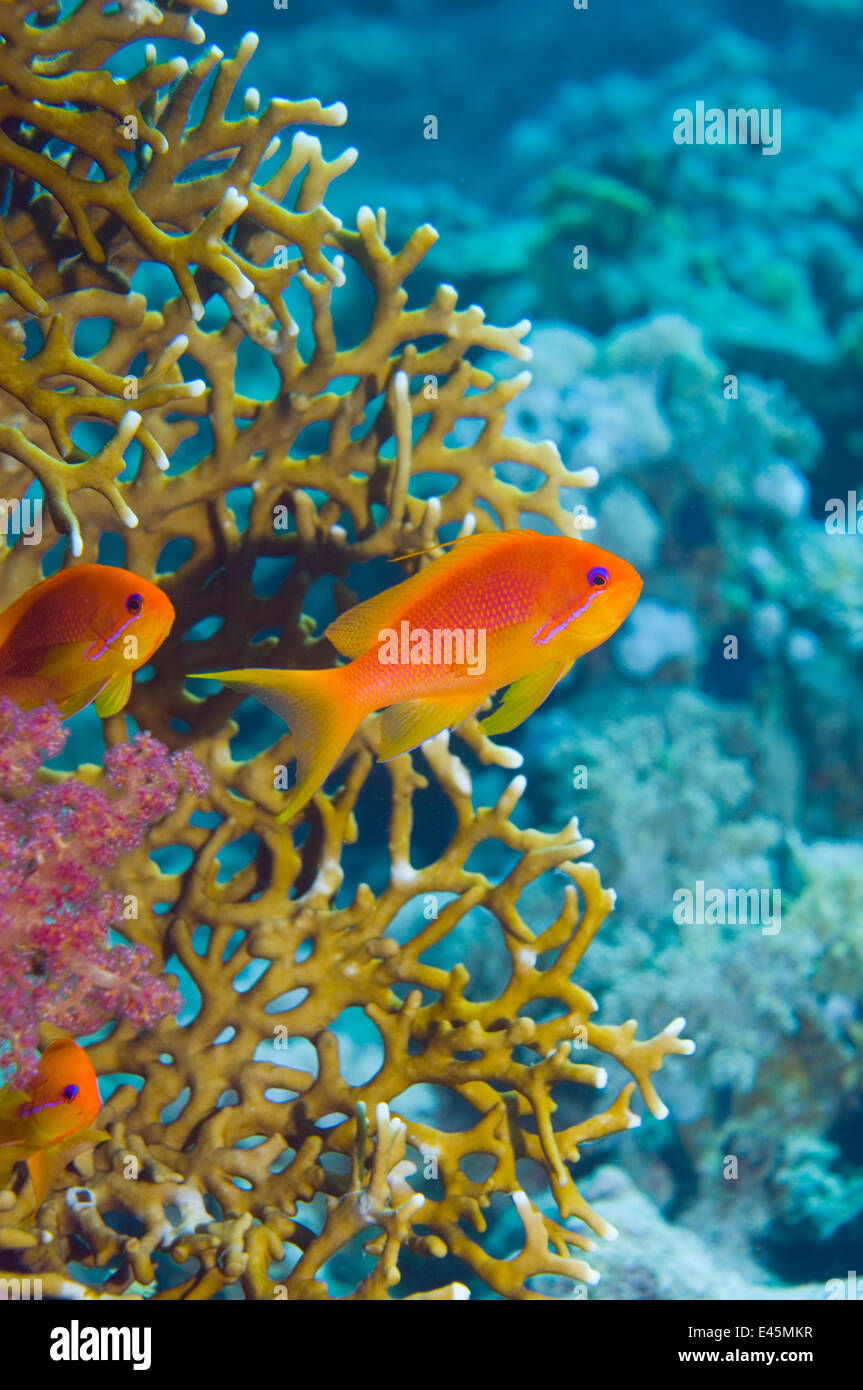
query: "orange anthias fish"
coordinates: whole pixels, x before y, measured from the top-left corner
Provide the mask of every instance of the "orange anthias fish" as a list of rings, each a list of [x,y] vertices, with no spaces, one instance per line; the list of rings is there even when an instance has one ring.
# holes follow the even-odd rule
[[[143,665],[167,637],[174,620],[174,608],[165,594],[155,585],[127,570],[98,564],[83,564],[56,573],[23,594],[0,615],[0,695],[7,696],[23,711],[53,700],[65,718],[94,700],[97,713],[102,717],[119,712],[128,701],[134,671]]]
[[[0,1090],[0,1188],[7,1187],[15,1162],[26,1160],[33,1186],[37,1210],[53,1186],[57,1176],[73,1158],[109,1137],[106,1131],[89,1128],[102,1106],[95,1073],[86,1051],[69,1037],[51,1043],[42,1056],[35,1084],[30,1092],[6,1086]]]
[[[495,690],[510,686],[499,707],[479,725],[486,734],[507,733],[530,716],[579,657],[611,636],[633,608],[641,592],[642,578],[628,562],[585,541],[544,535],[525,529],[469,536],[414,576],[344,613],[325,630],[338,652],[352,659],[347,665],[323,671],[235,670],[196,676],[220,680],[273,708],[285,719],[295,736],[298,781],[279,819],[292,817],[317,790],[366,714],[385,707],[379,757],[383,762],[405,752],[445,729],[461,725]]]

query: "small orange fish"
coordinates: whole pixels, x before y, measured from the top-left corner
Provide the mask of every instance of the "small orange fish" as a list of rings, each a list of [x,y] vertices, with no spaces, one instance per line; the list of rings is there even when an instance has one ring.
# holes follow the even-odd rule
[[[318,789],[366,714],[385,707],[379,758],[385,762],[473,715],[493,691],[510,686],[499,707],[479,725],[487,735],[513,730],[540,705],[580,655],[598,646],[616,631],[638,600],[643,580],[629,563],[585,541],[544,535],[528,530],[510,530],[467,537],[414,576],[341,615],[325,633],[350,664],[328,670],[290,671],[249,669],[200,674],[195,679],[217,679],[275,709],[295,734],[298,781],[278,820],[291,818]]]
[[[59,1174],[73,1158],[109,1137],[107,1131],[89,1128],[102,1106],[95,1072],[85,1050],[70,1038],[62,1038],[51,1043],[43,1053],[34,1087],[30,1092],[6,1086],[0,1090],[0,1188],[7,1187],[15,1162],[26,1161],[34,1189],[37,1210]]]
[[[174,620],[174,608],[160,588],[125,569],[95,564],[82,564],[52,575],[22,595],[0,615],[0,695],[9,697],[21,710],[28,710],[52,700],[66,718],[94,700],[97,713],[104,717],[122,710],[130,695],[133,672],[146,663],[168,635]]]

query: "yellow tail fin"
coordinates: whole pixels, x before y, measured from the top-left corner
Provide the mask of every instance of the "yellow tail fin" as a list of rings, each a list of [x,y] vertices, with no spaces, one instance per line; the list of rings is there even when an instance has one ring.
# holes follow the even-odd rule
[[[276,712],[288,725],[294,737],[297,761],[296,784],[278,818],[281,822],[293,817],[321,786],[368,710],[351,699],[344,667],[317,671],[289,671],[254,669],[197,674],[189,678],[219,680],[236,690],[252,696]]]

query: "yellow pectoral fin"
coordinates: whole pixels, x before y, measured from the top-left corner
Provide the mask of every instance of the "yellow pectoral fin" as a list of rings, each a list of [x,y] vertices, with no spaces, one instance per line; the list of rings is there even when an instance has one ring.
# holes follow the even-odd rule
[[[381,744],[378,753],[378,761],[387,761],[414,748],[447,728],[455,728],[476,712],[488,695],[486,690],[403,702],[389,707],[383,712]]]
[[[110,1137],[105,1130],[88,1129],[80,1131],[54,1146],[32,1153],[26,1162],[33,1186],[35,1201],[35,1210],[37,1210],[55,1185],[60,1174],[74,1159]]]
[[[75,1158],[96,1144],[104,1144],[105,1139],[111,1137],[107,1130],[88,1129],[80,1130],[67,1141],[69,1150],[68,1162]]]
[[[540,706],[557,683],[571,668],[573,661],[565,664],[555,663],[516,680],[510,685],[497,709],[480,722],[480,731],[489,736],[511,732]]]
[[[95,702],[95,711],[100,717],[104,718],[117,713],[125,707],[131,692],[133,672],[127,674],[122,673],[109,681],[97,696]]]

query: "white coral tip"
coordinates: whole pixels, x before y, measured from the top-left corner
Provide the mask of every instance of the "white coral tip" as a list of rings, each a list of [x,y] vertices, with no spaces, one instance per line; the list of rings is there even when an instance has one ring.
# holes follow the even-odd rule
[[[596,467],[591,464],[577,471],[574,475],[578,485],[586,488],[590,488],[594,487],[598,484],[600,475]]]
[[[226,211],[234,216],[238,216],[248,207],[248,199],[244,194],[240,194],[236,186],[232,185],[226,189],[222,200]]]
[[[523,756],[519,751],[509,747],[499,747],[499,752],[500,756],[499,761],[501,766],[514,769],[522,766],[524,761]]]

